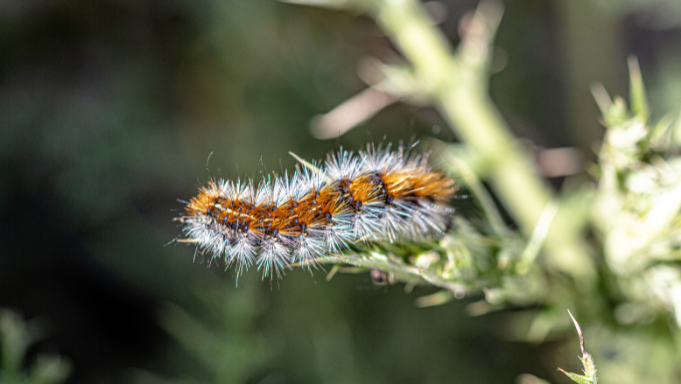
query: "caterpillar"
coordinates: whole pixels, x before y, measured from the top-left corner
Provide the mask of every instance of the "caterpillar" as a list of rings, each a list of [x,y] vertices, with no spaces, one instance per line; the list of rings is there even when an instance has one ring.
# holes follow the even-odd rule
[[[227,267],[235,264],[238,275],[253,264],[263,271],[263,276],[280,276],[284,268],[294,263],[309,267],[316,265],[316,259],[323,255],[342,252],[355,242],[410,240],[423,239],[443,234],[450,224],[453,210],[447,204],[458,188],[452,178],[428,165],[429,153],[411,154],[412,146],[399,145],[397,151],[391,151],[391,145],[379,146],[368,144],[366,148],[355,153],[341,149],[327,155],[326,161],[309,163],[301,160],[306,166],[289,176],[287,172],[263,176],[258,180],[249,179],[232,181],[212,178],[186,205],[184,213],[178,220],[182,223],[184,239],[178,241],[196,244],[197,251],[209,253],[212,259],[223,258]]]

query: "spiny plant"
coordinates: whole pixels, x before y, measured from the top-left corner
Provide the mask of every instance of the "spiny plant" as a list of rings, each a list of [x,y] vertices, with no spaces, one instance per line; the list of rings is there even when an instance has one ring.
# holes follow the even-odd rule
[[[673,362],[659,366],[655,372],[646,371],[645,362],[624,351],[599,367],[602,376],[614,382],[643,382],[647,373],[654,382],[673,382],[679,378],[673,363],[679,359],[679,349],[672,341],[681,321],[681,270],[678,266],[681,232],[681,123],[668,116],[653,125],[643,83],[635,58],[630,60],[631,85],[630,106],[620,97],[611,100],[601,85],[592,89],[602,114],[606,132],[596,163],[589,167],[595,183],[585,183],[556,196],[539,176],[486,93],[494,38],[502,13],[501,4],[484,1],[462,26],[461,44],[454,50],[434,24],[421,4],[415,0],[298,0],[290,2],[356,10],[372,16],[407,60],[388,63],[372,60],[372,75],[364,77],[370,87],[357,97],[384,95],[391,100],[434,105],[442,114],[463,143],[455,145],[436,144],[443,168],[456,175],[457,182],[468,189],[484,215],[478,222],[453,213],[448,231],[428,222],[425,210],[419,217],[437,231],[435,238],[400,239],[386,235],[362,243],[366,230],[355,231],[344,247],[317,246],[313,264],[333,264],[329,277],[348,264],[373,273],[380,281],[435,285],[444,291],[417,301],[421,306],[434,305],[482,291],[485,299],[470,305],[470,313],[481,314],[512,306],[534,317],[524,338],[538,343],[555,333],[563,334],[570,324],[561,314],[567,306],[575,309],[587,326],[610,336],[595,342],[594,354],[603,354],[604,344],[634,346],[621,350],[654,351]],[[347,109],[339,108],[313,120],[312,132],[322,138],[328,130],[339,132],[331,117]],[[506,226],[481,181],[489,181],[494,192],[517,225],[517,231]],[[582,348],[586,374],[569,377],[596,383],[592,356]],[[348,214],[360,212],[353,193],[345,196]],[[292,264],[280,263],[277,268],[312,265],[305,257],[294,257]],[[377,196],[385,204],[390,193],[369,193],[361,196],[362,205]],[[230,218],[226,221],[244,233],[245,222]],[[319,167],[302,162],[313,181]],[[343,192],[344,176],[332,180],[333,187]],[[372,116],[354,116],[346,130]],[[251,186],[232,187],[226,189],[239,195]],[[386,182],[380,177],[371,183],[376,190]],[[344,167],[346,173],[362,168],[357,164]],[[210,205],[204,215],[214,222]],[[239,215],[248,215],[246,206],[239,208]],[[226,237],[221,253],[233,239]],[[346,179],[370,177],[371,172]],[[587,229],[597,236],[585,237]],[[299,233],[305,232],[298,222]]]
[[[585,350],[584,338],[580,327],[578,323],[569,311],[568,312],[578,333],[582,355],[580,359],[583,365],[583,375],[567,372],[560,368],[557,368],[573,381],[579,384],[597,384],[598,380],[596,374],[596,366],[593,357]]]
[[[629,61],[631,76],[631,112],[627,107],[626,102],[618,96],[612,101],[602,86],[596,86],[593,91],[603,116],[603,122],[607,129],[604,140],[599,152],[599,163],[592,167],[592,174],[599,179],[594,198],[593,220],[601,236],[606,263],[617,277],[618,286],[626,300],[620,310],[621,320],[626,323],[640,323],[667,312],[673,314],[677,323],[681,322],[681,297],[674,293],[681,287],[681,271],[678,266],[681,231],[681,120],[668,115],[654,125],[650,125],[650,114],[643,82],[637,61],[633,58]]]

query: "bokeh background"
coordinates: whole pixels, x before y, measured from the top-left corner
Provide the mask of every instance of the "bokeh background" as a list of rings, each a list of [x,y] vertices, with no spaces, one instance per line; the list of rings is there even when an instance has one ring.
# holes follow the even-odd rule
[[[576,340],[555,339],[538,346],[516,341],[511,328],[524,326],[510,310],[481,317],[469,317],[464,308],[478,296],[433,308],[417,309],[414,300],[435,290],[374,285],[367,274],[338,274],[329,282],[324,272],[289,271],[280,282],[261,281],[259,272],[251,271],[235,283],[234,273],[194,260],[194,248],[167,244],[180,233],[173,219],[198,186],[212,175],[225,177],[257,174],[261,158],[266,170],[294,169],[288,150],[308,159],[320,158],[340,144],[351,149],[386,136],[389,141],[434,137],[444,141],[457,140],[435,110],[398,103],[337,140],[318,141],[309,134],[309,121],[367,87],[357,75],[358,64],[367,57],[392,58],[398,53],[371,20],[360,15],[262,0],[1,0],[0,11],[0,307],[13,309],[40,325],[42,338],[28,352],[31,359],[39,352],[60,353],[74,366],[68,382],[419,383],[511,383],[520,373],[530,373],[557,383],[567,382],[554,368],[579,371]],[[681,3],[677,1],[590,0],[507,0],[498,36],[490,94],[516,134],[546,148],[573,146],[588,160],[603,132],[588,85],[599,80],[613,93],[627,95],[627,55],[637,54],[650,93],[654,116],[678,112],[681,91]],[[439,5],[441,28],[456,45],[459,19],[478,4],[470,0],[445,0]]]

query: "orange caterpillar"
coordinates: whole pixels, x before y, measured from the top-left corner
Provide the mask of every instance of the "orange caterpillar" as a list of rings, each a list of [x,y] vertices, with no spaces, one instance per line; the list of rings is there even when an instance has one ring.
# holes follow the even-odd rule
[[[366,151],[360,151],[357,155],[344,150],[329,155],[322,168],[313,164],[289,178],[287,174],[264,178],[256,182],[251,179],[246,181],[210,180],[186,206],[185,213],[180,219],[184,226],[185,242],[196,243],[199,250],[210,253],[214,257],[224,258],[227,265],[236,264],[238,273],[254,263],[264,268],[264,275],[280,275],[282,269],[294,261],[307,266],[314,265],[315,259],[325,254],[339,252],[347,248],[349,244],[359,241],[418,239],[443,233],[449,224],[452,210],[447,204],[457,190],[454,182],[448,175],[427,166],[428,154],[410,155],[401,144],[396,152],[390,151],[390,144],[385,148],[368,145]]]

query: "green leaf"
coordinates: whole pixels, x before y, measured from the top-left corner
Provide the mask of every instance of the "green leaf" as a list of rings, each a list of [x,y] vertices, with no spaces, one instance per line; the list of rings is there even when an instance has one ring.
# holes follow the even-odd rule
[[[0,347],[2,359],[0,362],[0,370],[11,373],[19,373],[23,364],[26,351],[31,343],[31,339],[26,324],[20,316],[13,312],[5,310],[0,310]]]
[[[588,378],[584,376],[573,373],[567,372],[559,368],[559,370],[569,377],[572,380],[577,383],[582,384],[595,384],[595,382],[589,378]]]
[[[649,116],[649,108],[644,84],[642,78],[638,61],[635,56],[630,56],[628,60],[630,75],[630,96],[631,110],[635,116],[639,118],[644,122],[646,122]]]
[[[33,384],[57,384],[66,381],[71,371],[71,366],[69,362],[57,356],[38,356],[37,360],[30,370],[29,374],[30,382]]]
[[[606,116],[611,107],[613,102],[605,88],[602,83],[595,83],[590,86],[590,89],[595,100],[603,117],[607,117]]]
[[[671,131],[670,129],[675,119],[669,114],[661,119],[652,129],[650,132],[650,147],[656,150],[664,150],[668,148],[670,144],[671,138]]]

